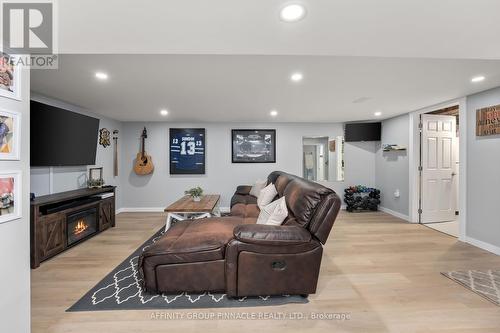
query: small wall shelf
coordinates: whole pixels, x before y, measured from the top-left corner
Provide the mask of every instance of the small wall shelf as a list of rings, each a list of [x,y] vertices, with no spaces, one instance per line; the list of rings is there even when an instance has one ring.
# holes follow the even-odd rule
[[[404,146],[403,146],[395,144],[384,144],[383,146],[383,150],[384,152],[399,151],[405,151],[408,149]]]

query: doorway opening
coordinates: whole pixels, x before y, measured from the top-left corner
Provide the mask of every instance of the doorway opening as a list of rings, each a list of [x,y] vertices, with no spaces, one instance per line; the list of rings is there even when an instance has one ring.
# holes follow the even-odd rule
[[[303,137],[303,177],[309,180],[316,181],[329,181],[329,167],[330,163],[329,158],[330,153],[329,150],[329,137]]]
[[[459,104],[425,113],[420,114],[420,131],[419,198],[419,222],[433,229],[458,238],[460,234],[459,209],[459,155],[460,129]]]

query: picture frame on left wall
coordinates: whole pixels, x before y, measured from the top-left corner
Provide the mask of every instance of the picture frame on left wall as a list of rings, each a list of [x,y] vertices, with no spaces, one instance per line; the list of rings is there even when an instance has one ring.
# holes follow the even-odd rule
[[[20,143],[21,137],[20,133],[21,115],[19,112],[11,111],[0,109],[0,160],[20,160]]]
[[[21,171],[0,171],[0,224],[21,218]]]
[[[5,97],[17,100],[21,100],[21,68],[15,63],[16,57],[4,52],[0,52],[0,97]]]

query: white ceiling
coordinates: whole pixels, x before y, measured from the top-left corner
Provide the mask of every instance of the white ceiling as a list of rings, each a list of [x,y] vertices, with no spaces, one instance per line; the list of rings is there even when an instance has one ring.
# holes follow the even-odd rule
[[[500,19],[500,1],[494,0],[267,0],[58,0],[59,53],[98,53],[105,54],[128,53],[155,54],[232,54],[255,55],[319,55],[450,58],[500,59]],[[308,13],[304,20],[292,24],[279,21],[279,10],[289,2],[305,4]]]
[[[383,118],[407,112],[500,85],[500,60],[447,60],[429,59],[308,56],[166,55],[62,55],[59,60],[59,70],[32,70],[31,87],[34,92],[77,105],[106,116],[123,121],[270,121],[270,109],[277,109],[280,114],[272,121],[289,122],[329,122],[374,119],[373,113],[378,110],[383,111]],[[295,71],[302,71],[305,80],[298,84],[291,83],[288,76]],[[109,73],[109,79],[104,82],[96,80],[94,76],[97,69]],[[470,78],[481,73],[488,79],[478,84],[471,84]],[[171,114],[165,118],[159,115],[160,108],[167,108]]]
[[[273,121],[308,122],[327,122],[373,119],[373,112],[380,110],[385,118],[500,85],[500,19],[500,1],[496,0],[255,0],[58,0],[57,5],[57,25],[59,52],[64,54],[59,60],[59,70],[34,70],[32,77],[32,91],[71,103],[112,118],[127,121],[270,121],[269,111],[276,108],[280,114]],[[289,3],[301,3],[306,7],[307,16],[299,22],[287,23],[279,19],[280,8]],[[304,81],[294,85],[287,79],[293,71],[303,71]],[[106,71],[110,77],[107,82],[99,82],[93,77],[96,70]],[[471,85],[470,78],[479,74],[486,75],[486,81]],[[170,114],[166,119],[159,116],[160,108],[169,108]]]

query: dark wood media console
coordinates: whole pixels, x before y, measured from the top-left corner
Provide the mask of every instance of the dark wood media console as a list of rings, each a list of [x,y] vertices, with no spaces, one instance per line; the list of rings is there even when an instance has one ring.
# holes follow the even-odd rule
[[[31,247],[31,268],[38,268],[40,263],[93,236],[115,225],[115,186],[108,186],[103,188],[91,189],[81,189],[38,197],[31,202],[31,225],[30,229]],[[100,195],[113,194],[113,196],[101,199]]]

